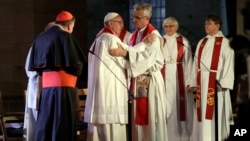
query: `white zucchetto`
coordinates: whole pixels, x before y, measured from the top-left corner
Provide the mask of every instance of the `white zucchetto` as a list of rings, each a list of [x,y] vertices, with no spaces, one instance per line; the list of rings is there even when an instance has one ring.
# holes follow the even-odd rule
[[[107,14],[106,15],[104,18],[104,23],[114,18],[120,14],[114,12],[110,12]]]

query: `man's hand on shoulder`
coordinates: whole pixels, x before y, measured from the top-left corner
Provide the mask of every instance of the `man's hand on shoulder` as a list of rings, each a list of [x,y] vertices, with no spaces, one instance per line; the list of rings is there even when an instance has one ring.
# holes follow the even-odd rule
[[[108,51],[111,56],[116,56],[116,57],[120,56],[121,57],[125,57],[127,55],[127,51],[126,51],[119,42],[118,44],[117,42],[118,48],[113,49],[109,49]]]

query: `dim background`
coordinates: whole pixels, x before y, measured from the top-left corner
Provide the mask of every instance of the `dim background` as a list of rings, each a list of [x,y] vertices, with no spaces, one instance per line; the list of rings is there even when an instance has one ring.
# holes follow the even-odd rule
[[[62,10],[70,11],[76,18],[75,28],[72,34],[79,42],[86,56],[91,44],[95,38],[96,33],[103,27],[103,19],[107,12],[117,12],[121,14],[125,22],[125,26],[129,31],[133,31],[133,26],[131,17],[133,5],[138,2],[143,2],[143,0],[41,0],[1,0],[0,9],[0,90],[3,96],[3,106],[5,112],[20,111],[24,111],[25,102],[24,95],[24,91],[27,86],[27,77],[24,68],[26,58],[28,51],[37,35],[43,31],[48,22],[54,21],[57,14]],[[200,38],[205,37],[204,26],[205,19],[208,14],[217,14],[221,16],[223,20],[223,26],[222,30],[226,36],[232,40],[236,37],[240,37],[248,40],[250,35],[250,4],[249,0],[144,0],[146,2],[153,4],[153,16],[151,20],[152,23],[163,35],[162,24],[163,19],[169,16],[175,16],[179,22],[179,32],[188,38],[191,44],[194,50]],[[83,76],[78,83],[78,87],[87,87],[87,61],[84,67]],[[236,42],[233,47],[236,51],[241,49],[245,44],[239,44]],[[233,102],[235,102],[236,88],[231,93]],[[245,73],[244,69],[242,72],[236,72],[239,73]]]

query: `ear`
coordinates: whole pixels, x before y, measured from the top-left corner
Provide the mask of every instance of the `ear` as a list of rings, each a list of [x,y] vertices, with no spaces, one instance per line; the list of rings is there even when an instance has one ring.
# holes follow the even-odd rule
[[[220,29],[220,24],[217,24],[218,29]]]
[[[70,22],[67,26],[68,31],[70,31],[70,28],[71,24]]]

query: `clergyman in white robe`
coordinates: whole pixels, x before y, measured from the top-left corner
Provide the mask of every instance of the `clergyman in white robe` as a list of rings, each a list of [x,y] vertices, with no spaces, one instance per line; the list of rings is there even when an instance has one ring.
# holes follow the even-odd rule
[[[128,61],[123,57],[114,57],[108,54],[108,49],[117,47],[117,43],[122,44],[122,41],[115,35],[110,33],[104,32],[96,38],[90,49],[94,53],[89,53],[88,60],[88,94],[86,102],[86,106],[85,110],[84,121],[89,123],[88,126],[88,140],[93,140],[116,141],[116,140],[123,141],[127,141],[126,126],[128,122],[128,99],[129,95],[125,75],[125,68],[127,67]],[[142,43],[138,45],[144,47],[146,44]],[[106,131],[102,131],[97,129],[99,129],[103,129]]]
[[[197,48],[195,53],[194,60],[192,79],[190,87],[196,87],[196,79],[198,71],[202,72],[201,73],[201,84],[200,88],[201,94],[201,121],[198,121],[197,117],[197,113],[196,108],[194,114],[193,128],[192,132],[191,141],[215,141],[215,109],[213,109],[213,115],[212,119],[206,119],[205,115],[206,115],[207,100],[208,92],[209,76],[210,72],[215,71],[210,69],[211,61],[216,37],[222,37],[221,48],[219,56],[218,65],[216,76],[218,82],[217,86],[220,86],[226,90],[217,91],[218,107],[218,139],[220,141],[225,140],[229,136],[230,128],[230,124],[233,124],[232,109],[230,94],[229,89],[233,89],[234,77],[234,53],[233,49],[229,46],[229,40],[225,37],[220,30],[215,36],[208,35],[206,36],[207,40],[203,48],[203,51],[200,60],[200,69],[198,69],[197,58],[198,60],[198,51],[202,43],[203,39],[198,42]]]
[[[163,78],[160,71],[162,67],[164,62],[164,58],[162,53],[162,49],[163,41],[160,34],[157,30],[153,30],[154,31],[150,32],[156,35],[155,41],[145,47],[131,47],[127,48],[123,46],[128,51],[129,65],[129,72],[131,76],[136,79],[140,76],[145,75],[150,76],[149,86],[147,90],[148,94],[148,122],[146,125],[142,125],[135,123],[136,116],[137,112],[136,101],[133,101],[133,109],[132,117],[133,115],[132,126],[133,140],[138,141],[167,141],[167,136],[166,113],[166,99],[164,83]],[[133,92],[135,98],[139,95],[139,90],[137,93],[135,88]],[[146,27],[138,31],[142,34],[146,28]],[[141,41],[137,39],[136,45],[141,43]],[[140,39],[141,38],[140,33],[138,33],[139,37],[137,38]],[[135,87],[139,84],[135,83]]]

